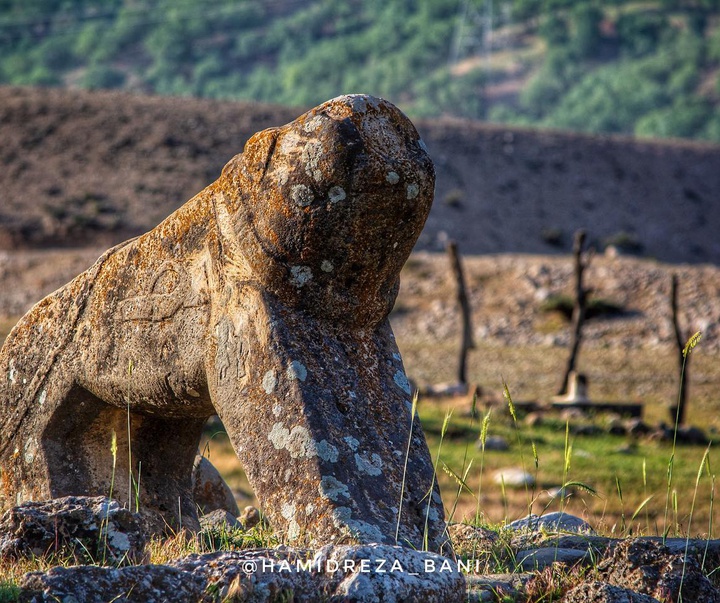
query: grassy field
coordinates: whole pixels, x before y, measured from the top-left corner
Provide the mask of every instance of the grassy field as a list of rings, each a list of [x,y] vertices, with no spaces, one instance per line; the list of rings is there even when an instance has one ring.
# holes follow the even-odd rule
[[[531,427],[523,423],[521,415],[515,422],[506,408],[495,407],[490,411],[487,435],[504,437],[510,445],[507,451],[483,450],[478,445],[484,415],[472,419],[469,402],[446,398],[421,400],[419,413],[433,459],[439,456],[437,474],[448,517],[453,520],[497,526],[525,516],[530,511],[538,514],[561,510],[585,518],[600,533],[614,536],[669,534],[674,536],[717,537],[718,531],[711,518],[718,513],[714,506],[715,472],[720,462],[720,451],[702,446],[679,446],[675,449],[671,483],[668,490],[668,467],[674,451],[671,443],[609,435],[602,430],[596,435],[572,435],[573,423],[568,424],[558,416],[548,416],[541,425]],[[203,449],[234,489],[252,497],[251,489],[225,434],[219,433],[203,443]],[[536,486],[527,488],[506,488],[495,479],[497,473],[509,468],[523,468],[535,478]],[[553,496],[553,491],[572,481],[587,485],[594,493],[577,486],[568,488],[567,497]],[[598,416],[580,423],[602,426],[608,422],[608,416]],[[443,425],[449,412],[450,416],[441,442]],[[257,501],[242,497],[241,505]],[[464,475],[463,486],[457,480]]]

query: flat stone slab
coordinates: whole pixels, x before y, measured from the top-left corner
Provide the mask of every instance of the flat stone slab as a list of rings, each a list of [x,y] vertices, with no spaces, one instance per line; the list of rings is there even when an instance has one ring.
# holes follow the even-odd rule
[[[223,600],[263,603],[270,601],[291,600],[300,603],[313,603],[319,600],[341,601],[349,603],[419,601],[430,603],[465,602],[466,582],[450,560],[435,554],[382,545],[363,546],[327,546],[315,552],[298,549],[263,549],[195,555],[163,565],[149,565],[117,569],[92,567],[57,568],[45,573],[32,571],[23,578],[21,601],[37,603],[61,600],[67,602],[104,603],[110,600],[117,601],[158,602],[171,600],[183,603],[207,603]]]

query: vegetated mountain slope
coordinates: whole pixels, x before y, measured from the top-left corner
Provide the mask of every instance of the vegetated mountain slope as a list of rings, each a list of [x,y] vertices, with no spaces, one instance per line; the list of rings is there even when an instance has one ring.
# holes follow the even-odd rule
[[[346,91],[368,91],[392,100],[413,117],[451,116],[585,131],[720,140],[720,9],[717,0],[554,0],[550,3],[525,0],[343,0],[204,0],[197,2],[170,0],[105,0],[101,3],[82,0],[4,0],[0,13],[0,84],[65,86],[92,89],[115,88],[156,94],[251,100],[291,105],[313,105]]]
[[[720,220],[720,146],[683,142],[653,142],[488,126],[479,122],[443,120],[417,122],[437,167],[436,201],[417,248],[441,249],[448,238],[456,238],[463,253],[525,252],[530,253],[568,252],[575,229],[585,227],[598,246],[608,243],[669,262],[720,262],[720,241],[715,234]],[[288,122],[303,110],[265,105],[52,89],[0,87],[0,248],[61,245],[110,244],[149,229],[216,178],[225,164],[255,131]]]

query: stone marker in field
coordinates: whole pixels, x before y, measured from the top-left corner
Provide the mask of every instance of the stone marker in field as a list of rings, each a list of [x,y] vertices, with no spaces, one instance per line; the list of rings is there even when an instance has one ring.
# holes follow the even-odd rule
[[[434,166],[412,124],[389,102],[366,96],[343,96],[321,105],[285,126],[260,132],[225,167],[220,178],[150,232],[107,251],[90,269],[39,303],[15,326],[0,353],[0,507],[68,495],[109,495],[114,476],[113,498],[135,501],[156,530],[163,525],[197,527],[190,477],[202,426],[215,411],[223,421],[270,523],[292,541],[320,544],[349,541],[395,543],[399,512],[399,543],[439,551],[444,543],[443,509],[437,487],[427,496],[434,479],[431,459],[417,420],[410,434],[411,391],[387,318],[398,292],[398,275],[425,222],[433,198]],[[402,476],[408,475],[401,502]]]

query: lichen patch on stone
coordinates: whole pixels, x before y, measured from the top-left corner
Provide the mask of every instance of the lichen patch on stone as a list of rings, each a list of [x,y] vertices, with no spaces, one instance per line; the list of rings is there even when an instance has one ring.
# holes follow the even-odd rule
[[[305,185],[300,184],[292,187],[291,192],[291,198],[298,206],[303,207],[307,207],[312,203],[314,199],[314,195],[311,189]]]
[[[317,445],[316,450],[318,457],[328,462],[334,463],[337,462],[339,453],[337,448],[332,444],[323,439]]]
[[[395,384],[407,394],[411,394],[411,389],[410,384],[404,372],[398,370],[393,377]]]
[[[296,360],[293,360],[287,369],[286,373],[288,380],[293,380],[297,379],[303,382],[307,379],[307,370],[305,366],[300,362]]]
[[[329,200],[333,203],[337,203],[346,199],[347,195],[345,191],[342,187],[338,186],[332,186],[328,192],[328,196]]]
[[[347,486],[332,476],[322,476],[320,484],[318,488],[320,495],[337,502],[340,497],[350,498],[350,494]]]
[[[343,438],[352,451],[356,451],[359,445],[359,441],[355,438],[352,436],[347,436]]]
[[[277,378],[274,370],[270,370],[265,373],[263,378],[262,385],[263,389],[267,394],[271,394],[274,390],[277,384]]]
[[[365,473],[371,476],[379,476],[382,472],[383,462],[381,457],[377,453],[367,454],[369,453],[361,454],[356,453],[354,456],[357,468],[361,473]]]
[[[309,266],[292,266],[291,269],[291,283],[298,288],[302,287],[312,280],[313,276],[312,271]]]

